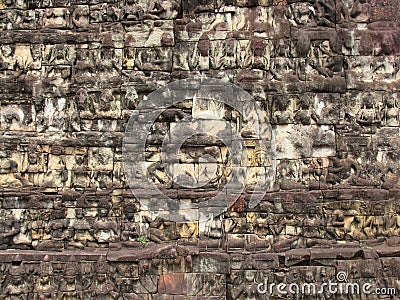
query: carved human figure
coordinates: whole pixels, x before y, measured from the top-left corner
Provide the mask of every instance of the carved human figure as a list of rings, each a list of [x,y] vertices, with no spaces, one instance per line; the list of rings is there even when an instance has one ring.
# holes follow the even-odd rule
[[[394,95],[390,95],[392,96],[387,96],[385,99],[384,105],[385,105],[383,110],[382,113],[382,120],[384,120],[386,126],[395,127],[395,126],[399,126],[400,116],[400,110],[398,106],[397,100]]]
[[[259,235],[269,235],[274,233],[270,230],[269,224],[270,226],[267,214],[261,213],[259,214],[255,214],[255,215],[252,221],[254,228],[255,233]]]
[[[135,87],[130,85],[126,87],[126,91],[123,103],[123,107],[125,107],[125,109],[135,109],[139,103],[140,100],[136,89],[135,88]]]
[[[50,51],[47,57],[48,62],[51,64],[57,64],[66,63],[68,60],[68,54],[69,56],[68,50],[69,50],[67,46],[66,45],[58,44],[53,47],[51,47]]]
[[[310,125],[313,121],[317,123],[319,119],[315,111],[312,107],[312,103],[311,101],[308,97],[304,97],[298,100],[298,108],[296,112],[295,111],[294,119],[295,121],[304,125]]]
[[[105,13],[102,16],[102,21],[105,22],[114,22],[118,21],[119,15],[118,17],[118,13],[116,9],[116,8],[111,5],[107,5]]]
[[[50,125],[49,130],[62,131],[66,131],[68,127],[67,121],[66,104],[66,100],[65,98],[60,96],[55,99],[54,100],[54,111],[52,116],[50,117],[49,124]],[[48,104],[51,100],[49,98]],[[50,107],[53,104],[49,104]]]
[[[47,8],[45,11],[45,17],[44,15],[43,25],[44,27],[55,28],[67,28],[71,26],[70,10],[61,8]]]
[[[76,54],[76,64],[74,67],[75,79],[80,81],[81,80],[86,80],[92,77],[94,73],[95,69],[96,63],[94,55],[94,51],[92,51],[86,48],[78,48]]]
[[[142,7],[138,4],[137,0],[125,0],[125,4],[122,8],[120,12],[120,20],[123,21],[138,21],[142,20],[144,15],[144,11]]]
[[[145,17],[149,19],[159,19],[161,16],[166,10],[163,5],[161,0],[152,0],[149,4]]]
[[[336,2],[336,18],[338,23],[347,22],[349,22],[350,18],[350,11],[352,7],[354,1],[352,0],[341,0]]]
[[[290,109],[290,99],[282,95],[277,99],[276,104],[276,109],[273,114],[272,119],[273,122],[277,124],[287,124],[292,123],[294,119],[292,111]]]
[[[38,132],[44,132],[48,127],[48,118],[44,111],[45,106],[45,102],[43,98],[36,98],[35,102],[36,120],[36,127]]]
[[[188,223],[183,223],[177,224],[177,232],[179,236],[179,237],[186,238],[196,238],[198,235],[198,227],[196,222],[186,222]]]
[[[264,40],[259,39],[255,39],[251,41],[251,45],[253,53],[253,68],[261,69],[265,69],[268,65],[269,61],[269,45],[266,45]]]
[[[87,6],[82,6],[78,5],[73,11],[71,19],[73,25],[79,29],[77,30],[83,30],[87,28],[89,24],[89,7]]]
[[[375,221],[376,220],[375,216],[369,215],[371,216],[366,216],[364,224],[364,230],[363,230],[366,236],[371,239],[377,236],[378,231],[379,229]]]
[[[76,276],[80,274],[79,273],[78,265],[74,256],[72,254],[65,266],[64,276],[58,288],[58,299],[65,300],[74,300],[78,299],[78,294],[79,286],[77,283]]]
[[[5,295],[5,290],[4,288],[6,284],[6,280],[9,275],[8,266],[5,264],[1,264],[0,267],[0,286],[2,287],[2,291],[0,293],[0,297],[4,297]]]
[[[354,2],[350,11],[350,15],[355,21],[362,22],[368,21],[370,17],[370,9],[371,3],[370,5],[369,1],[363,0],[354,0]]]
[[[223,41],[220,41],[216,40],[218,41],[213,41],[209,44],[211,45],[210,50],[210,64],[213,69],[219,69],[223,66],[224,60],[224,46]]]
[[[117,293],[115,284],[111,281],[110,276],[110,271],[104,256],[100,256],[100,257],[96,265],[96,274],[93,282],[90,288],[91,293],[92,297],[96,299],[103,300],[117,299],[118,295],[118,291]]]
[[[336,18],[336,5],[334,0],[316,0],[317,16],[317,24],[319,25],[331,27],[335,27]]]
[[[92,99],[85,88],[80,88],[76,93],[75,99],[79,113],[79,117],[82,118],[92,118],[95,113],[95,111]]]
[[[85,207],[82,207],[82,205],[78,205],[77,201],[77,206],[75,209],[75,219],[72,226],[74,230],[74,233],[73,240],[69,242],[70,246],[82,249],[86,246],[87,242],[90,242],[95,240],[91,226],[85,216],[84,211]],[[82,201],[78,199],[78,201],[79,201],[84,202]]]
[[[13,242],[14,237],[18,235],[20,233],[21,229],[21,225],[19,221],[14,218],[11,214],[8,214],[4,211],[2,209],[1,214],[2,214],[0,218],[0,250],[6,250],[4,249],[12,248],[14,243]]]
[[[323,233],[323,228],[326,226],[325,221],[323,217],[318,216],[318,214],[312,214],[310,213],[304,218],[303,223],[303,236],[307,238],[324,238]]]
[[[32,184],[25,177],[21,176],[21,174],[18,167],[18,163],[13,160],[8,160],[5,164],[5,169],[8,174],[5,179],[1,181],[1,185],[6,186],[14,187],[31,186]]]
[[[359,112],[357,113],[356,120],[359,124],[369,126],[377,125],[381,124],[381,116],[379,111],[376,107],[376,104],[371,94],[369,94],[363,97],[362,101],[363,105]]]
[[[150,218],[146,216],[143,217],[144,222],[148,223],[149,225],[149,237],[151,241],[158,243],[169,240],[174,238],[175,234],[175,231],[174,224],[175,223],[168,221],[161,219],[163,218],[157,217],[153,220]]]
[[[205,235],[212,238],[222,238],[223,228],[222,220],[218,218],[208,220],[205,227],[205,231],[204,235]]]
[[[136,50],[134,47],[125,47],[124,49],[123,68],[126,69],[133,69],[134,67],[135,62]]]
[[[388,237],[393,236],[397,236],[399,232],[397,224],[397,216],[395,212],[396,211],[390,211],[389,214],[381,216],[382,222],[383,225],[381,226],[380,231],[381,235]]]
[[[67,129],[69,132],[76,131],[81,131],[81,122],[77,103],[75,97],[69,97],[66,104],[67,124]]]
[[[49,227],[50,213],[48,210],[45,210],[34,208],[30,210],[31,221],[28,226],[28,229],[32,230],[31,231],[31,236],[36,245],[41,241],[51,239],[51,228]]]
[[[94,236],[98,243],[105,243],[114,242],[118,240],[118,223],[108,216],[111,209],[111,205],[107,197],[100,199],[97,209],[97,216],[93,225],[94,232]]]
[[[7,283],[2,293],[6,296],[6,299],[15,300],[28,300],[28,293],[32,287],[30,285],[24,277],[26,273],[26,269],[24,265],[16,267],[10,268],[9,272],[10,276],[11,274],[9,283]]]
[[[246,68],[250,66],[252,58],[251,47],[251,42],[247,41],[239,40],[238,42],[237,40],[237,45],[236,50],[237,48],[237,52],[236,54],[238,67],[242,68]]]
[[[353,218],[354,218],[351,224],[351,226],[349,234],[353,239],[358,240],[362,240],[367,238],[367,237],[364,232],[365,223],[366,219],[366,216],[363,216],[355,214]]]
[[[54,299],[56,295],[57,287],[52,281],[51,278],[53,274],[53,268],[48,256],[46,255],[42,261],[39,266],[39,275],[37,278],[34,288],[35,293],[33,298],[39,300],[46,299]]]
[[[314,179],[317,181],[323,182],[326,181],[326,178],[328,170],[329,163],[329,159],[325,158],[315,158],[311,160],[310,165],[310,172],[311,180]]]
[[[298,2],[290,6],[290,17],[291,22],[295,25],[306,25],[310,23],[314,20],[316,12],[315,11],[314,7],[312,7],[307,3]]]
[[[312,58],[307,59],[307,61],[308,65],[318,72],[318,74],[327,78],[329,77],[333,77],[334,73],[330,68],[335,68],[335,65],[331,65],[331,61],[329,64],[330,69],[327,67],[328,65],[323,65],[320,58],[319,57],[320,53],[319,52],[319,48],[317,47],[313,49],[314,57]]]
[[[41,66],[42,58],[42,48],[43,46],[39,44],[31,44],[30,46],[32,61],[30,65],[29,66],[29,70],[40,70]]]
[[[15,57],[14,58],[15,45],[11,44],[4,44],[0,49],[1,50],[0,61],[0,67],[1,69],[10,70],[15,70],[17,65],[17,61]]]
[[[236,47],[236,41],[234,40],[227,40],[224,45],[225,55],[224,54],[223,64],[226,69],[236,68],[236,53],[237,52]]]
[[[122,69],[122,63],[120,60],[121,58],[113,47],[105,42],[105,44],[101,50],[100,53],[100,57],[97,61],[97,70],[101,72],[106,75],[111,76],[118,75],[119,73]]]
[[[357,176],[359,172],[358,164],[353,160],[348,157],[348,152],[344,150],[339,150],[337,153],[337,157],[332,157],[330,166],[328,168],[328,172],[326,180],[327,182],[332,184],[341,183],[346,180],[353,176]]]
[[[138,209],[137,205],[134,203],[131,202],[124,204],[123,209],[124,216],[126,217],[126,221],[124,220],[121,225],[121,241],[123,246],[128,247],[134,247],[138,246],[138,243],[136,239],[139,237],[140,233],[138,223],[135,222],[135,216],[137,215]]]
[[[120,116],[120,109],[118,101],[116,101],[116,97],[113,95],[113,91],[110,89],[104,89],[100,95],[98,101],[93,102],[94,109],[96,112],[98,116],[107,116],[117,118]]]
[[[80,268],[78,269],[79,275],[76,282],[77,284],[77,290],[79,291],[79,295],[78,299],[85,299],[90,300],[94,298],[92,294],[87,292],[87,291],[91,290],[91,287],[94,286],[94,282],[95,270],[97,270],[97,266],[91,262],[87,262],[83,263],[80,263],[79,266]]]
[[[41,77],[42,59],[42,51],[43,45],[39,44],[31,44],[30,47],[31,56],[32,60],[27,59],[26,69],[26,73],[23,78],[25,86],[31,91],[32,91],[32,95],[35,100],[39,99],[43,95],[42,88],[43,82]]]
[[[72,237],[69,235],[68,226],[68,221],[69,220],[65,219],[65,213],[64,216],[51,221],[50,222],[50,227],[52,231],[52,241],[56,242],[57,241],[58,241],[60,245],[64,246],[63,240],[67,240]]]
[[[335,211],[327,216],[327,222],[326,231],[329,236],[333,239],[343,239],[345,235],[344,226],[345,225],[344,220],[344,214],[343,210],[335,210]]]
[[[257,290],[256,277],[256,271],[254,270],[245,270],[240,272],[237,276],[236,280],[234,282],[234,287],[235,287],[231,292],[231,297],[234,299],[258,299],[259,294]]]
[[[296,166],[295,166],[288,160],[281,160],[276,170],[277,174],[276,178],[279,183],[281,188],[284,189],[295,189],[302,188],[302,186],[301,181],[300,183],[301,178],[299,178],[299,172]]]

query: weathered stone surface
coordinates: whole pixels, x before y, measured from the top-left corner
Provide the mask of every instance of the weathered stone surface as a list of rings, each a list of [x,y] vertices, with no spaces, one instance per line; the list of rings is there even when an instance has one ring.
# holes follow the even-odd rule
[[[0,0],[0,250],[0,299],[263,299],[256,287],[261,282],[325,282],[344,270],[350,279],[388,288],[398,286],[400,219],[400,139],[399,58],[400,50],[399,3],[395,0],[319,0],[315,1],[275,0],[205,0],[187,1],[165,0],[59,0],[31,1]],[[274,151],[269,154],[254,137],[253,125],[236,110],[219,102],[224,96],[233,97],[233,91],[215,89],[206,99],[196,98],[193,90],[170,90],[170,95],[183,101],[162,113],[149,132],[143,132],[142,139],[147,141],[145,156],[150,176],[163,194],[185,205],[184,216],[198,216],[198,208],[205,208],[214,215],[224,206],[227,211],[205,222],[189,221],[172,222],[151,214],[151,207],[161,205],[155,190],[144,191],[142,202],[130,191],[123,165],[123,139],[129,117],[139,122],[145,117],[134,110],[150,93],[175,80],[204,76],[236,84],[252,95],[269,119]],[[179,157],[167,171],[161,163],[161,146],[164,139],[188,116],[207,120],[207,133],[219,127],[231,139],[236,134],[244,138],[247,152],[240,162],[243,172],[232,175],[231,156],[225,143],[212,135],[197,135],[189,138],[180,150]],[[255,207],[250,204],[259,178],[268,178],[261,201]],[[238,183],[226,191],[224,198],[210,206],[207,202],[231,179]],[[176,182],[182,178],[206,184],[200,188],[186,188]],[[235,102],[246,111],[251,111],[249,104],[239,97]],[[216,164],[200,160],[204,156],[212,156]],[[320,299],[332,299],[332,295],[324,295]],[[237,188],[243,191],[235,198]]]

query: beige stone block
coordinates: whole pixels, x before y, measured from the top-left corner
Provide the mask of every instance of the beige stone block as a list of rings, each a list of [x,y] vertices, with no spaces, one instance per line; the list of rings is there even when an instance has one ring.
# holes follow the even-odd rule
[[[188,223],[177,223],[177,231],[178,235],[182,238],[193,238],[198,237],[198,223],[196,222],[190,222]]]
[[[69,18],[70,13],[68,9],[66,8],[47,8],[45,11],[45,17],[43,21],[43,27],[48,28],[63,28],[67,27],[68,23],[67,22],[67,18]]]
[[[49,170],[64,170],[65,168],[64,156],[49,154],[48,167]]]
[[[110,148],[100,147],[96,147],[94,148],[89,148],[88,154],[89,164],[89,169],[95,171],[112,171],[113,169],[113,163],[114,157],[113,150]]]

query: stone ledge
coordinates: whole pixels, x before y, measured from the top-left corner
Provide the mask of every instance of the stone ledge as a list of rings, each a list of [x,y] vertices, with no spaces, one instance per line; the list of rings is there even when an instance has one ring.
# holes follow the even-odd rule
[[[92,261],[98,260],[101,255],[109,262],[138,262],[142,260],[163,259],[177,258],[182,256],[205,257],[222,262],[226,262],[232,259],[239,258],[243,259],[242,255],[255,260],[275,260],[281,257],[285,257],[287,261],[298,260],[304,262],[322,259],[341,260],[366,259],[372,256],[375,258],[382,257],[400,257],[400,246],[393,246],[381,245],[370,247],[349,247],[343,246],[327,248],[299,248],[277,253],[275,252],[257,251],[251,252],[247,251],[238,255],[238,252],[225,252],[221,249],[202,251],[197,247],[193,246],[180,246],[175,243],[164,243],[133,249],[112,250],[99,248],[73,251],[68,250],[60,251],[15,250],[5,250],[0,253],[0,262],[27,261],[42,261],[46,256],[52,260],[63,261],[68,261],[69,257],[73,256],[78,259]],[[290,262],[287,266],[291,266]]]

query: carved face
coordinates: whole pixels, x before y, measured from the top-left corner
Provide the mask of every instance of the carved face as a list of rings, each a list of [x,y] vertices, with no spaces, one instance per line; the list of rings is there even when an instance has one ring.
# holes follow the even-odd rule
[[[49,281],[49,277],[48,275],[44,275],[42,276],[41,276],[39,280],[42,285],[48,284],[50,280]]]
[[[132,277],[134,277],[138,275],[138,266],[136,265],[132,265],[128,268],[127,273],[127,274],[131,276]]]
[[[135,209],[134,205],[128,205],[127,207],[126,205],[125,211],[125,215],[128,219],[129,220],[133,220],[135,216],[136,209]]]
[[[282,111],[286,110],[287,109],[288,109],[289,104],[289,100],[284,98],[279,98],[278,101],[278,109]]]
[[[64,277],[67,283],[67,284],[71,284],[75,283],[75,277],[73,276],[66,276]]]
[[[15,276],[12,276],[12,280],[11,278],[12,284],[17,285],[21,285],[22,283],[22,277],[19,275]]]
[[[86,61],[89,57],[89,50],[87,49],[79,49],[79,51],[77,51],[77,60],[80,61]]]
[[[64,49],[64,46],[60,45],[57,45],[54,49],[54,58],[60,60],[65,59],[65,53],[66,55],[65,51],[66,52]]]
[[[98,213],[99,217],[106,217],[108,213],[108,209],[104,208],[99,208]]]
[[[370,109],[374,107],[374,102],[372,98],[371,99],[371,95],[366,96],[363,100],[363,101],[365,108]]]
[[[244,275],[247,282],[254,282],[255,277],[254,273],[250,270],[246,270]]]
[[[110,6],[108,6],[106,10],[106,14],[108,17],[112,17],[116,14],[115,13],[114,9]]]
[[[37,61],[41,59],[41,51],[40,47],[33,45],[31,45],[31,54],[34,61]]]
[[[76,218],[80,219],[83,218],[83,212],[82,208],[76,208],[75,211]]]
[[[33,209],[32,208],[29,212],[29,215],[31,220],[35,220],[38,219],[38,218],[40,214],[39,210]]]
[[[265,93],[263,88],[261,87],[256,87],[253,91],[253,96],[255,99],[256,100],[261,100],[265,98]]]
[[[320,277],[323,281],[324,277],[325,279],[327,275],[326,273],[326,270],[327,269],[324,268],[320,269],[319,275],[320,273]]]
[[[301,109],[307,110],[310,109],[311,104],[309,100],[307,99],[302,99],[304,100],[300,101],[299,105]]]
[[[5,57],[9,57],[12,56],[13,50],[12,46],[10,45],[4,45],[2,48],[2,53]]]
[[[110,48],[103,48],[101,52],[101,58],[104,59],[111,60],[113,58],[114,54],[114,49]]]
[[[313,282],[314,280],[314,276],[312,271],[310,270],[308,271],[306,271],[305,276],[305,281],[309,283]]]
[[[106,281],[106,274],[97,274],[97,281],[100,283],[102,283]]]
[[[386,104],[388,108],[392,108],[395,107],[396,102],[394,97],[388,97],[386,100]]]
[[[32,164],[36,164],[38,160],[37,159],[37,154],[34,152],[29,152],[28,157],[29,162]]]
[[[338,150],[337,157],[340,159],[346,159],[348,156],[348,152],[344,151],[345,150],[340,150],[339,152]]]
[[[106,90],[101,94],[100,99],[102,103],[108,103],[112,101],[113,100],[112,91],[110,90]]]
[[[134,48],[128,48],[124,50],[125,52],[125,58],[128,59],[134,59],[135,55],[135,51]]]
[[[42,111],[44,108],[44,101],[42,100],[36,100],[35,102],[35,106],[37,111]]]

